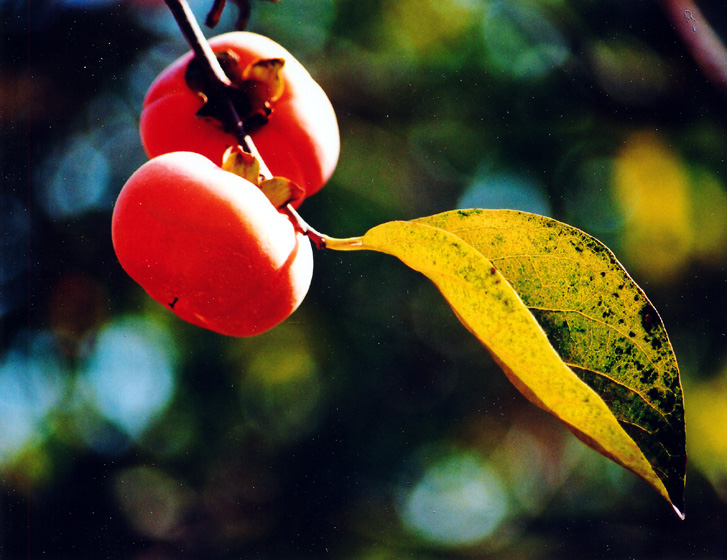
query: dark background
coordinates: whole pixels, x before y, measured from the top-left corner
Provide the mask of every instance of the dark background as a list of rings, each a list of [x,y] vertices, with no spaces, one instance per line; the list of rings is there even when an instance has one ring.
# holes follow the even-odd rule
[[[719,2],[703,2],[704,15],[669,19],[660,2],[561,0],[310,0],[254,1],[250,29],[271,36],[301,60],[328,93],[340,119],[341,161],[330,183],[300,210],[318,230],[339,237],[359,235],[378,223],[466,207],[511,208],[546,214],[586,230],[609,245],[659,309],[679,359],[686,400],[689,455],[685,522],[647,485],[586,447],[518,393],[425,279],[385,255],[318,251],[311,293],[287,322],[255,339],[230,339],[184,324],[149,298],[119,267],[110,242],[110,218],[115,198],[129,175],[146,160],[137,134],[141,101],[154,76],[187,48],[166,7],[157,0],[96,1],[88,0],[0,0],[0,127],[0,229],[0,558],[339,558],[354,559],[545,558],[727,559],[727,271],[727,111],[725,82],[708,78],[676,30],[708,34],[708,22],[725,41],[727,20]],[[214,33],[230,30],[237,8],[230,6]],[[211,3],[192,4],[201,20]]]

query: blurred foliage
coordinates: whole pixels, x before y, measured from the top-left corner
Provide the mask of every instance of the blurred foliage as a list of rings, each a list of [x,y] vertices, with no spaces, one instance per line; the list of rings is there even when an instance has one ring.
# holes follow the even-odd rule
[[[466,205],[538,211],[581,228],[608,244],[661,311],[684,376],[690,465],[687,486],[687,520],[680,523],[651,489],[580,443],[518,394],[427,281],[387,256],[318,252],[311,294],[286,324],[253,340],[227,339],[182,323],[147,297],[119,268],[110,243],[110,217],[115,197],[128,176],[145,160],[137,130],[141,101],[154,76],[187,47],[160,0],[0,0],[0,178],[0,554],[5,558],[268,558],[329,557],[357,559],[422,558],[717,558],[727,556],[727,460],[724,454],[727,215],[725,91],[704,76],[656,2],[561,0],[368,0],[290,0],[252,3],[250,29],[268,35],[295,53],[328,92],[340,119],[342,159],[330,184],[300,209],[315,228],[335,236],[357,235],[385,220],[414,218]],[[725,41],[727,21],[719,3],[700,3],[705,16]],[[231,30],[236,16],[234,4],[226,9],[215,33]],[[212,3],[195,0],[193,10],[202,21]]]

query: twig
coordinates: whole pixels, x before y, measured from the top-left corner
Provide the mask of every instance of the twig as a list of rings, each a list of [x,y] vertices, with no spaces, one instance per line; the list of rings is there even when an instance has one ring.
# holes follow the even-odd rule
[[[234,26],[238,30],[244,30],[247,26],[251,13],[250,0],[232,0],[238,5],[238,16]],[[219,22],[227,0],[215,0],[212,8],[208,14],[204,24],[213,29]]]
[[[215,94],[224,99],[228,114],[229,123],[234,123],[233,129],[239,143],[243,150],[256,156],[260,164],[260,174],[263,179],[272,179],[272,174],[264,162],[251,137],[247,133],[243,122],[236,110],[231,98],[228,94],[229,90],[235,87],[226,75],[200,28],[186,0],[165,0],[186,40],[200,63]],[[286,213],[297,230],[309,237],[316,247],[320,249],[340,244],[346,245],[347,240],[336,240],[318,232],[307,223],[289,203],[282,211]],[[224,2],[219,4],[224,8]]]
[[[225,74],[209,44],[203,34],[186,0],[165,0],[176,22],[187,42],[197,58],[206,62],[203,66],[206,72],[208,72],[208,78],[217,83],[227,86],[231,86],[231,82]]]
[[[693,0],[662,0],[663,7],[692,56],[709,80],[727,91],[727,49],[710,25]]]
[[[224,100],[228,115],[228,124],[233,124],[230,129],[235,131],[236,138],[245,151],[255,154],[261,162],[261,173],[266,178],[272,177],[253,145],[252,140],[246,131],[244,123],[237,112],[231,98],[227,93],[230,88],[234,88],[230,80],[226,75],[200,28],[186,0],[165,0],[186,40],[205,72],[210,86],[217,96]]]
[[[291,204],[288,204],[280,210],[287,215],[297,230],[309,238],[318,249],[324,249],[328,247],[332,238],[320,233],[313,228],[305,221]]]

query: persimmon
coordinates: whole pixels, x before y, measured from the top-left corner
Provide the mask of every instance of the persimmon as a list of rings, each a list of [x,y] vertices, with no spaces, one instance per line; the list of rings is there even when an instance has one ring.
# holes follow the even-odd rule
[[[327,95],[303,66],[283,47],[267,37],[248,32],[232,32],[210,39],[209,43],[237,91],[234,97],[235,105],[264,161],[274,176],[284,177],[300,185],[309,196],[320,189],[330,177],[337,163],[340,147],[339,131],[335,114]],[[238,143],[234,133],[223,129],[220,104],[208,103],[209,97],[204,91],[201,71],[194,73],[193,53],[189,52],[168,66],[151,85],[144,100],[140,124],[142,143],[149,158],[168,152],[189,151],[200,153],[218,165],[227,147]]]
[[[310,241],[295,229],[289,218],[275,207],[257,186],[236,174],[224,170],[199,153],[176,152],[155,157],[143,165],[126,182],[115,205],[112,221],[112,240],[117,257],[125,271],[155,299],[181,318],[194,324],[226,335],[247,336],[261,333],[280,323],[295,310],[306,295],[312,277],[313,261]]]

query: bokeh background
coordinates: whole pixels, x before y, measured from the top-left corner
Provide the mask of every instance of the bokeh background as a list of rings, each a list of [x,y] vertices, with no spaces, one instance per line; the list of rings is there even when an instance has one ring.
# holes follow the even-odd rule
[[[114,200],[129,175],[146,160],[137,133],[143,95],[156,74],[188,48],[161,0],[0,0],[0,182],[0,558],[130,558],[142,560],[189,558],[497,559],[624,558],[643,559],[727,559],[727,80],[719,39],[706,52],[693,45],[711,32],[727,41],[727,16],[721,2],[672,2],[605,0],[283,0],[277,4],[255,0],[249,29],[274,37],[300,59],[327,91],[340,119],[341,161],[329,185],[300,208],[305,218],[319,230],[338,237],[357,235],[385,220],[412,218],[456,208],[512,208],[545,214],[584,229],[609,245],[660,310],[679,359],[686,399],[689,455],[685,522],[641,481],[588,448],[518,394],[426,280],[386,255],[318,251],[311,292],[299,310],[281,326],[254,339],[229,339],[183,323],[152,300],[120,270],[110,243],[110,219]],[[207,35],[231,30],[237,9],[229,5],[218,29]],[[201,20],[211,2],[191,3]],[[717,62],[705,72],[703,54]]]

